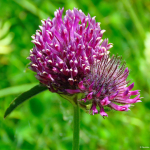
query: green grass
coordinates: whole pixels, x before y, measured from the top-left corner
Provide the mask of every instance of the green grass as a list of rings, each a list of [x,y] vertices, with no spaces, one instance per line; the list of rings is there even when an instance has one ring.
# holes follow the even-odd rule
[[[29,56],[29,50],[34,46],[31,42],[31,35],[34,34],[41,24],[40,19],[47,19],[48,15],[52,19],[55,10],[62,6],[66,10],[75,7],[79,8],[87,15],[89,12],[91,16],[96,16],[96,21],[101,22],[101,28],[106,30],[102,39],[109,38],[109,42],[114,44],[110,51],[112,54],[119,54],[126,60],[127,66],[130,70],[130,74],[128,79],[132,79],[132,82],[135,82],[135,89],[140,89],[141,91],[142,103],[138,103],[128,112],[124,112],[108,111],[108,118],[104,119],[99,115],[90,116],[81,110],[80,125],[80,150],[136,150],[140,149],[140,146],[150,147],[150,73],[150,30],[149,26],[150,22],[150,2],[147,0],[132,0],[112,1],[108,0],[104,1],[90,0],[71,1],[67,0],[45,1],[36,0],[30,1],[25,0],[21,1],[17,0],[12,1],[6,0],[1,0],[0,7],[0,75],[1,79],[0,88],[0,150],[71,150],[72,145],[73,123],[73,106],[67,101],[55,94],[46,91],[36,96],[17,108],[8,118],[3,119],[4,112],[12,100],[22,92],[27,90],[38,81],[34,77],[34,73],[26,68],[26,67],[29,62],[26,58]]]

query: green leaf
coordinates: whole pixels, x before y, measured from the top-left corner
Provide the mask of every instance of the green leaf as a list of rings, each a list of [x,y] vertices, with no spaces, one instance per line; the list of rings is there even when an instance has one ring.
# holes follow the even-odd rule
[[[18,94],[24,92],[26,88],[27,91],[28,90],[32,88],[32,87],[37,85],[38,83],[37,81],[36,83],[32,83],[24,84],[16,86],[6,88],[2,89],[0,89],[0,98],[3,97],[10,95]]]
[[[19,105],[23,103],[23,102],[36,95],[36,94],[40,94],[39,93],[46,90],[47,88],[47,87],[39,85],[36,85],[36,86],[25,92],[20,95],[12,101],[10,105],[5,112],[4,117],[5,118]]]

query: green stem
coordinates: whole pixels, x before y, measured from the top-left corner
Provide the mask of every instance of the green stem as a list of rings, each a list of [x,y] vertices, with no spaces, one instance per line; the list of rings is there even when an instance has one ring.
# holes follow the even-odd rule
[[[72,150],[79,150],[79,133],[80,119],[80,109],[78,103],[77,105],[72,107],[74,107],[74,112],[73,127],[73,146]]]

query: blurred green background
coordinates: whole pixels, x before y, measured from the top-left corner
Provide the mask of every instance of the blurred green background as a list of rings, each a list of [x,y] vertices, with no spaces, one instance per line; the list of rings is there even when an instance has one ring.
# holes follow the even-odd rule
[[[135,82],[135,89],[140,89],[141,91],[142,103],[138,103],[128,112],[118,112],[112,111],[108,112],[108,118],[104,119],[99,115],[90,116],[81,110],[81,120],[80,125],[81,129],[80,134],[80,150],[137,150],[141,148],[139,146],[150,147],[150,1],[148,0],[104,0],[82,0],[78,1],[60,0],[53,0],[49,1],[35,0],[30,1],[24,0],[16,0],[12,1],[8,0],[0,0],[0,76],[1,80],[0,85],[0,150],[72,150],[72,140],[73,108],[69,102],[60,98],[57,94],[53,94],[48,91],[42,93],[29,100],[19,107],[7,118],[3,119],[4,112],[14,98],[19,94],[29,89],[38,83],[34,76],[35,73],[25,68],[29,61],[25,58],[29,56],[29,50],[34,46],[31,42],[31,35],[34,34],[41,24],[41,19],[47,19],[48,15],[52,19],[54,16],[54,11],[59,8],[72,9],[75,7],[81,9],[87,15],[89,12],[91,16],[96,16],[96,20],[101,23],[101,28],[106,30],[102,38],[109,38],[109,42],[114,44],[110,54],[118,54],[122,56],[130,70],[130,74],[128,79],[132,79],[132,82]]]

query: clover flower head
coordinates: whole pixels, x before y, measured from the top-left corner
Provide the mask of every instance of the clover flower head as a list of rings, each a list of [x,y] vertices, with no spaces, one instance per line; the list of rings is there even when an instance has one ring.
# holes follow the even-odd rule
[[[87,16],[80,10],[75,8],[72,10],[67,10],[65,15],[62,19],[62,14],[64,9],[58,9],[54,14],[55,16],[51,21],[49,17],[47,20],[42,20],[42,26],[39,26],[41,30],[37,30],[35,35],[32,36],[33,40],[32,41],[35,45],[30,52],[30,56],[27,58],[31,60],[30,69],[37,73],[36,77],[40,82],[48,87],[50,91],[55,92],[67,92],[66,89],[75,89],[79,81],[84,78],[85,74],[90,73],[90,65],[94,64],[95,60],[100,60],[103,54],[107,52],[112,46],[112,44],[108,44],[108,39],[102,40],[102,36],[105,31],[100,29],[100,23],[95,22],[95,17],[91,18],[89,14]]]
[[[87,16],[80,10],[75,8],[72,10],[67,10],[65,15],[62,19],[63,9],[58,9],[54,14],[55,16],[51,21],[49,17],[47,20],[42,20],[42,26],[39,26],[41,30],[37,30],[35,35],[32,36],[33,40],[32,41],[35,45],[30,52],[29,60],[31,60],[30,69],[37,73],[36,78],[43,84],[52,92],[56,92],[60,94],[73,95],[78,93],[82,94],[82,99],[80,100],[80,104],[85,104],[86,107],[87,102],[91,102],[90,111],[93,115],[99,113],[103,116],[108,116],[105,110],[106,107],[119,111],[125,111],[129,110],[130,104],[140,102],[140,97],[139,90],[132,91],[133,86],[134,88],[134,83],[128,86],[129,81],[126,80],[128,76],[129,72],[128,68],[125,69],[125,61],[122,65],[121,58],[117,56],[113,56],[110,58],[108,50],[112,47],[112,43],[108,44],[108,39],[101,40],[105,30],[101,30],[100,23],[95,21],[95,17],[91,18],[89,14]],[[136,97],[132,98],[133,95],[136,95]],[[123,105],[117,105],[120,104],[125,104]]]
[[[128,86],[126,85],[131,81],[126,81],[126,80],[128,76],[129,72],[128,68],[125,68],[125,61],[122,65],[121,62],[121,58],[113,55],[110,59],[108,55],[104,55],[100,61],[98,59],[91,67],[91,73],[87,74],[85,78],[79,82],[78,86],[80,90],[79,91],[73,90],[69,90],[68,88],[68,92],[73,93],[79,92],[85,94],[85,97],[80,100],[85,102],[90,101],[91,101],[92,105],[90,110],[92,111],[93,115],[98,112],[103,116],[109,116],[105,113],[104,108],[108,107],[118,111],[128,111],[131,103],[141,102],[140,97],[139,90],[131,91],[134,86],[134,83]],[[136,97],[132,98],[130,97],[133,95],[137,95]],[[125,105],[119,105],[116,103],[123,104]],[[97,110],[97,107],[99,107],[100,111]]]

